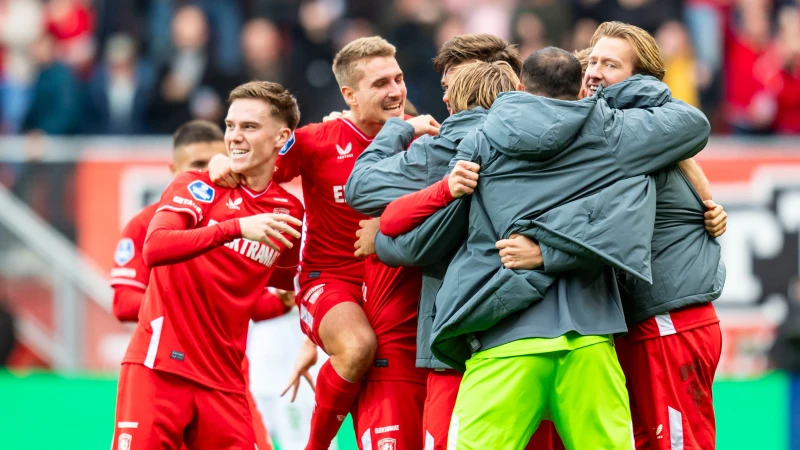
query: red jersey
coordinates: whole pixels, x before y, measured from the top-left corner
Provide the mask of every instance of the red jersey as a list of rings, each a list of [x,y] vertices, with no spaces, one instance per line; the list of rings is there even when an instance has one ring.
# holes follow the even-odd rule
[[[370,218],[351,209],[345,201],[344,188],[354,166],[356,160],[372,141],[347,119],[340,118],[319,124],[311,124],[296,130],[292,139],[281,151],[276,164],[275,181],[281,183],[289,181],[297,176],[301,176],[306,215],[301,267],[302,272],[316,272],[360,284],[363,280],[364,262],[354,256],[354,244],[359,221]]]
[[[428,370],[416,368],[416,344],[418,305],[421,292],[422,270],[418,267],[390,267],[382,263],[375,254],[366,259],[364,283],[364,300],[363,309],[373,328],[378,340],[374,366],[366,375],[366,380],[397,381],[408,381],[426,384]]]
[[[212,185],[206,173],[189,172],[180,175],[168,186],[159,203],[144,246],[144,258],[152,270],[150,282],[141,308],[138,324],[123,362],[142,364],[153,369],[173,373],[212,388],[232,392],[241,392],[245,387],[241,366],[245,351],[248,326],[255,303],[263,294],[267,284],[290,291],[299,256],[299,244],[288,250],[276,242],[281,251],[276,252],[262,243],[241,238],[238,219],[261,213],[286,213],[301,219],[304,212],[300,201],[273,182],[262,192],[256,193],[243,186],[232,189]],[[176,217],[183,221],[173,232],[171,227]]]
[[[148,227],[156,211],[158,204],[154,204],[144,208],[128,222],[117,245],[114,255],[114,264],[110,274],[110,284],[115,290],[113,309],[114,315],[121,321],[136,321],[143,296],[148,284],[150,275],[150,268],[144,263],[143,254],[143,249]],[[134,295],[125,295],[126,287],[132,288]]]

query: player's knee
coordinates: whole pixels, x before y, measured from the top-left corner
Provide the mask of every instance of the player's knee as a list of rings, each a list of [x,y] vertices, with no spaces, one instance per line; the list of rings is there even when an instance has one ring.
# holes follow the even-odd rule
[[[352,370],[360,374],[365,373],[371,365],[374,358],[377,345],[377,339],[374,333],[358,333],[353,336],[345,343],[341,357]]]

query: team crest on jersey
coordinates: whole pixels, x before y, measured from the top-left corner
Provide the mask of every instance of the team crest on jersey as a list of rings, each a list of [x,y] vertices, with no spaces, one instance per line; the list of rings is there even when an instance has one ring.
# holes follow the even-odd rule
[[[117,446],[117,450],[130,450],[131,448],[132,435],[125,433],[119,435]]]
[[[336,148],[339,155],[339,156],[336,158],[340,160],[353,157],[352,150],[352,144],[351,142],[347,144],[345,148],[340,147],[337,143]]]
[[[132,260],[134,256],[135,252],[134,245],[132,239],[128,238],[124,238],[119,241],[114,254],[114,260],[117,265],[123,266]]]
[[[202,181],[198,180],[193,182],[188,185],[188,189],[194,199],[201,202],[208,203],[212,202],[215,196],[215,192],[214,189]]]
[[[279,151],[278,154],[280,155],[284,155],[289,151],[296,141],[294,132],[292,133],[290,137],[287,141]]]
[[[283,214],[290,215],[290,210],[283,208],[277,207],[279,208],[274,208],[273,213],[276,214]]]
[[[384,438],[379,441],[377,446],[378,450],[396,450],[396,439],[392,438]]]

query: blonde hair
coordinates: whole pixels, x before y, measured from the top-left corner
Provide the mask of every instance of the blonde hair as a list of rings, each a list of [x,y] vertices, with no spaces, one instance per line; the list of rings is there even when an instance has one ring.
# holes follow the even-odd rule
[[[615,21],[602,23],[595,32],[590,42],[592,48],[601,38],[606,37],[620,38],[628,41],[632,48],[634,53],[633,57],[634,73],[653,76],[662,82],[666,71],[665,66],[661,56],[660,51],[653,37],[643,29],[632,25]]]
[[[593,47],[588,47],[581,50],[575,50],[573,53],[581,65],[582,75],[584,75],[587,69],[588,65],[588,60]]]
[[[228,99],[229,103],[233,103],[236,99],[254,99],[261,100],[267,103],[271,106],[271,113],[273,118],[285,122],[288,127],[293,130],[297,127],[300,119],[300,112],[295,98],[281,85],[277,83],[264,81],[252,81],[241,85],[232,90]]]
[[[396,48],[384,39],[378,36],[371,36],[357,39],[349,43],[336,54],[333,63],[333,71],[338,84],[341,87],[347,86],[355,89],[359,81],[363,78],[364,74],[357,66],[358,62],[367,58],[382,57],[394,57],[396,52]]]
[[[518,77],[511,66],[506,61],[499,61],[491,63],[479,61],[462,66],[453,76],[448,89],[448,95],[451,109],[456,113],[478,106],[489,109],[500,93],[516,90],[520,82]]]

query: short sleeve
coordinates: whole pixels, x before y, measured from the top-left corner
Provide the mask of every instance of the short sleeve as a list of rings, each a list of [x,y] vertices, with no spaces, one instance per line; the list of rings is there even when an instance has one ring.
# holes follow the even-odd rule
[[[189,228],[194,228],[203,218],[217,199],[220,188],[211,183],[206,174],[198,172],[186,172],[175,178],[163,193],[156,212],[167,210],[187,215],[191,219]]]

